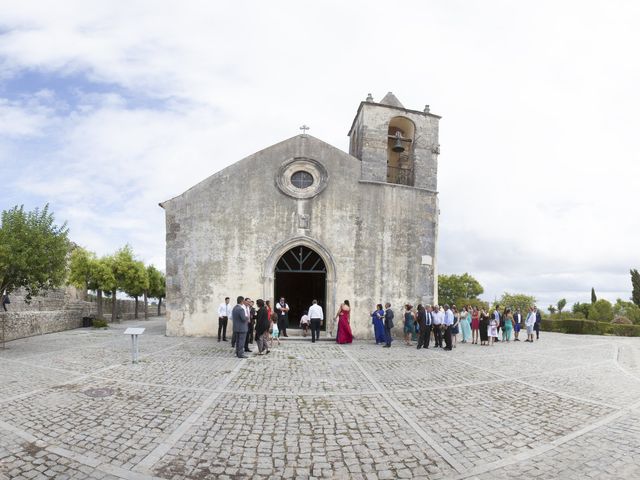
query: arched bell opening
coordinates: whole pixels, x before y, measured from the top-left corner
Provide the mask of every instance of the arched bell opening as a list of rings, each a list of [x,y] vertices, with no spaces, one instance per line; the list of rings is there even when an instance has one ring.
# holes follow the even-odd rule
[[[389,123],[388,131],[387,152],[387,182],[412,186],[414,185],[414,179],[415,175],[414,168],[413,144],[415,139],[415,125],[412,121],[405,117],[398,116],[391,119]]]

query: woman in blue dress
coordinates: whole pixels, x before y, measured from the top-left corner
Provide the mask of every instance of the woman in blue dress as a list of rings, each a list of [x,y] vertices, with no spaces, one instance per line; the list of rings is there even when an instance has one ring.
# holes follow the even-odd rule
[[[470,309],[466,307],[464,307],[461,313],[460,322],[460,327],[462,335],[462,343],[466,343],[472,338],[472,333],[470,324],[471,318],[471,314],[469,313]]]
[[[411,346],[411,339],[413,334],[415,334],[415,315],[413,311],[413,306],[409,304],[405,306],[406,310],[404,316],[404,333],[405,337],[404,339],[406,345]]]
[[[381,304],[377,304],[376,309],[371,313],[373,328],[374,326],[374,333],[376,345],[385,343],[384,318],[385,313],[383,308]]]

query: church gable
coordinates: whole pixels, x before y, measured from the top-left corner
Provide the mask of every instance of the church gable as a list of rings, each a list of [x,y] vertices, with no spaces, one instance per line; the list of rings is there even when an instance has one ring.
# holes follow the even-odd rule
[[[281,191],[289,196],[296,187],[291,188],[292,182],[305,182],[304,178],[299,179],[292,176],[299,172],[315,173],[321,177],[316,179],[319,185],[326,186],[331,170],[353,167],[359,170],[359,160],[343,151],[321,140],[309,135],[298,135],[268,147],[226,167],[197,184],[181,194],[160,204],[163,209],[180,200],[188,198],[192,201],[199,196],[209,196],[210,192],[223,184],[227,187],[234,186],[240,189],[244,186],[257,187],[263,182],[278,185]],[[305,198],[304,195],[296,198]]]

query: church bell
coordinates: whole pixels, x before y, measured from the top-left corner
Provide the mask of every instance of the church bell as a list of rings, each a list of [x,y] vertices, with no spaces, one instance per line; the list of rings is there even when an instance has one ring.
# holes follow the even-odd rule
[[[395,142],[392,148],[392,152],[400,153],[404,151],[405,149],[402,143],[401,135],[400,132],[397,132]]]

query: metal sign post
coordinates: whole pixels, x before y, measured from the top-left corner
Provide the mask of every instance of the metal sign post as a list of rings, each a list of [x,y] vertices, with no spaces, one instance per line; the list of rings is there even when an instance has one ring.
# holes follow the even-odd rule
[[[132,363],[137,364],[138,362],[139,351],[138,336],[143,334],[146,328],[127,328],[124,333],[126,335],[131,335],[132,345]]]

